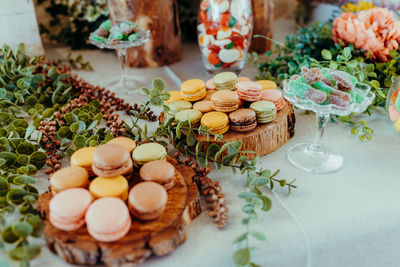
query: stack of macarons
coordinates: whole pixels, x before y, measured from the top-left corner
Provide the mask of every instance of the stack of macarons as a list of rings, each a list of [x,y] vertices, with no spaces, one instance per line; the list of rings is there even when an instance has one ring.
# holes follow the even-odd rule
[[[174,187],[177,176],[176,168],[166,161],[166,148],[158,143],[147,143],[137,146],[135,141],[125,137],[118,137],[98,147],[83,148],[75,152],[71,158],[71,162],[74,166],[63,168],[54,173],[50,178],[50,188],[53,196],[49,206],[49,220],[54,227],[64,231],[72,231],[77,230],[85,225],[89,234],[95,239],[101,242],[114,242],[125,236],[130,231],[132,220],[131,215],[137,219],[145,221],[155,219],[163,213],[167,205],[168,199],[167,191]],[[133,176],[134,165],[138,173],[138,177]],[[94,176],[88,173],[89,167]],[[135,186],[130,188],[130,184]]]
[[[166,113],[169,116],[174,117],[177,122],[186,121],[190,121],[192,125],[197,125],[199,121],[203,127],[207,127],[212,133],[224,134],[229,130],[229,126],[233,131],[242,132],[246,132],[255,129],[258,123],[268,123],[274,120],[276,116],[276,112],[280,110],[285,106],[285,102],[280,91],[277,89],[277,85],[273,81],[263,80],[255,82],[246,77],[237,77],[235,73],[231,72],[222,72],[205,82],[198,79],[193,79],[183,82],[180,91],[174,91],[170,92],[170,99],[166,102],[169,109]],[[270,101],[270,105],[265,103]],[[253,109],[252,113],[249,109]],[[232,117],[229,113],[233,113]]]

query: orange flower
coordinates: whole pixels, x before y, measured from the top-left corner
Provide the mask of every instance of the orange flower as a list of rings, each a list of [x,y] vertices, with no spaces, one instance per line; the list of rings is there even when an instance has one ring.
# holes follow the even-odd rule
[[[374,8],[365,11],[361,11],[357,13],[349,13],[351,12],[342,13],[340,17],[336,18],[333,23],[333,40],[337,43],[339,39],[347,44],[352,43],[357,48],[366,51],[366,55],[369,52],[373,59],[377,59],[383,61],[390,61],[390,50],[398,50],[400,43],[400,21],[394,20],[393,15],[385,8]]]

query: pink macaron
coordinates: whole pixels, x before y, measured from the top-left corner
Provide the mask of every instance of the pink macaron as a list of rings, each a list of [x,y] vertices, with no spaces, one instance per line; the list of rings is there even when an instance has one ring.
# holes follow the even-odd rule
[[[240,81],[242,82],[238,82],[236,88],[237,88],[237,92],[241,100],[252,102],[260,100],[261,96],[261,85],[255,82],[249,81]]]
[[[57,228],[64,231],[73,231],[81,227],[85,224],[85,214],[89,206],[92,201],[92,197],[89,191],[85,189],[81,188],[72,188],[60,192],[51,199],[49,206],[49,219],[52,225]]]
[[[395,105],[390,105],[388,111],[390,120],[393,121],[395,121],[400,118],[400,112],[396,109]]]
[[[261,93],[261,100],[266,100],[274,103],[276,107],[277,112],[278,111],[282,109],[283,109],[285,103],[284,102],[281,91],[280,91],[277,89],[271,89],[267,90],[263,90]]]
[[[206,89],[209,90],[217,90],[217,89],[213,81],[213,79],[209,79],[206,83]]]
[[[126,235],[129,231],[131,226],[131,219],[127,205],[121,199],[112,197],[106,197],[98,199],[91,204],[88,209],[86,213],[86,222],[88,231],[91,236],[95,239],[101,242],[111,242],[116,241],[120,239]]]

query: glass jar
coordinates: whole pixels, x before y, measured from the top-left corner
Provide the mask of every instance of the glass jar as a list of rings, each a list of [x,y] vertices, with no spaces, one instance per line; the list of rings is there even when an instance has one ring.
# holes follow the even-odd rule
[[[394,125],[397,131],[400,132],[400,99],[399,95],[400,85],[400,77],[398,77],[391,87],[387,95],[386,104],[386,109],[389,119]]]
[[[202,55],[202,59],[205,67],[210,75],[214,75],[222,71],[232,71],[239,75],[246,62],[246,58],[251,38],[252,32],[253,20],[251,4],[251,0],[201,0],[197,29],[198,31],[198,41]]]

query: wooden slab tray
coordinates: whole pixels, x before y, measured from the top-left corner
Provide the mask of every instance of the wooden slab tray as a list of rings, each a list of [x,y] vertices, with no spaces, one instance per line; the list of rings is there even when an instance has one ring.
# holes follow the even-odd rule
[[[200,199],[200,195],[196,184],[191,181],[194,174],[192,168],[185,166],[179,166],[177,162],[173,158],[169,157],[166,159],[177,168],[178,173],[176,182],[174,187],[168,191],[168,200],[165,211],[161,216],[154,220],[145,222],[133,218],[131,229],[127,235],[116,242],[106,243],[99,242],[92,238],[88,233],[86,227],[82,227],[75,231],[67,232],[56,229],[48,220],[49,202],[53,195],[49,192],[43,193],[39,198],[37,202],[37,208],[43,219],[45,224],[44,233],[44,237],[50,250],[69,263],[81,265],[89,265],[104,264],[107,266],[136,266],[144,263],[146,259],[152,255],[160,256],[170,253],[186,240],[186,235],[187,227],[193,219],[201,213]],[[139,181],[136,175],[131,181],[132,186]]]
[[[242,141],[242,145],[241,150],[246,151],[253,151],[256,153],[245,153],[248,158],[252,159],[257,156],[261,156],[269,154],[275,151],[288,141],[294,134],[295,130],[295,116],[293,108],[289,102],[285,101],[285,105],[283,109],[278,112],[275,121],[265,124],[260,124],[253,130],[249,132],[241,133],[230,130],[223,135],[224,140],[229,142],[234,141]],[[221,145],[223,141],[210,138],[208,142],[206,136],[197,136],[197,141],[202,141],[204,151],[207,151],[208,146],[213,143]]]

